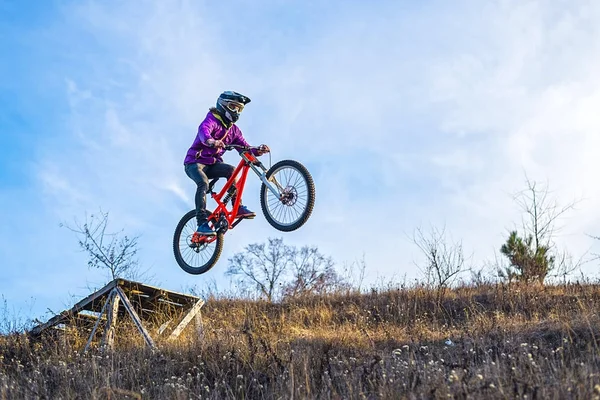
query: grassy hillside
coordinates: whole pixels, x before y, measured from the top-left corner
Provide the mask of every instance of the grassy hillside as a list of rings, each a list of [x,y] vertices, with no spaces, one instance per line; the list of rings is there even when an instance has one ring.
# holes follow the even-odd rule
[[[600,399],[600,285],[571,285],[564,286],[531,287],[501,285],[457,288],[442,294],[423,288],[416,288],[357,294],[350,293],[298,299],[281,304],[225,299],[209,299],[203,310],[205,334],[201,342],[189,335],[174,343],[161,343],[159,351],[153,352],[140,346],[138,338],[122,326],[118,349],[110,354],[95,351],[81,355],[82,337],[34,343],[22,334],[0,338],[0,399],[23,398],[155,398],[176,399],[267,398],[332,398],[336,399],[391,398],[455,398]]]

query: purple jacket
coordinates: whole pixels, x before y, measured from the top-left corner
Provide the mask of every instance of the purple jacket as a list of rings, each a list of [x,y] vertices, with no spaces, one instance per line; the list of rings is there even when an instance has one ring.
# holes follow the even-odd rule
[[[209,111],[205,119],[199,126],[197,135],[191,147],[187,152],[184,162],[184,164],[197,163],[208,165],[214,164],[218,162],[223,162],[222,156],[226,150],[221,148],[217,149],[206,145],[206,141],[211,138],[223,141],[224,144],[232,144],[246,146],[250,146],[244,138],[240,129],[234,123],[227,130],[219,115]],[[255,154],[254,149],[251,153]]]

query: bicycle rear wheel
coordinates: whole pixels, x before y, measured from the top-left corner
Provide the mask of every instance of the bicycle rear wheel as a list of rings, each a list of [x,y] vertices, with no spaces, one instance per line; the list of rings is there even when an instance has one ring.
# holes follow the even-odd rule
[[[176,260],[178,264],[185,272],[196,275],[205,273],[213,267],[217,262],[221,254],[223,246],[223,234],[218,232],[216,236],[209,237],[201,236],[196,233],[196,210],[191,210],[182,217],[175,230],[173,241],[173,249]]]
[[[261,189],[261,207],[267,221],[276,229],[287,232],[295,230],[304,225],[310,216],[314,207],[315,197],[315,187],[314,182],[309,172],[301,163],[291,160],[284,160],[275,164],[267,171],[266,178],[279,189],[279,196],[274,195],[263,182]]]

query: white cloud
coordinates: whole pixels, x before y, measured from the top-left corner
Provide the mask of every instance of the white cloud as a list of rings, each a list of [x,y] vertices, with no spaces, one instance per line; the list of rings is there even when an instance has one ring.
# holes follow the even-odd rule
[[[462,238],[478,262],[491,257],[519,216],[509,194],[523,187],[525,171],[532,179],[547,180],[562,202],[581,195],[587,199],[572,216],[559,242],[579,254],[592,243],[583,234],[600,232],[596,175],[598,164],[600,87],[596,72],[600,67],[600,6],[594,2],[514,1],[435,3],[407,9],[390,2],[367,10],[356,4],[337,10],[325,9],[307,19],[289,17],[289,7],[277,3],[244,5],[223,24],[217,16],[221,8],[200,2],[144,2],[144,6],[91,1],[64,10],[67,22],[64,42],[54,44],[67,52],[89,48],[78,61],[60,67],[70,105],[66,132],[38,145],[49,148],[40,164],[48,167],[38,177],[51,189],[45,203],[63,220],[100,206],[111,211],[117,225],[142,234],[143,258],[158,280],[173,288],[214,277],[222,279],[227,257],[250,242],[262,241],[268,236],[283,236],[293,244],[315,244],[342,263],[366,256],[369,276],[416,275],[412,262],[418,255],[407,237],[417,225],[445,224],[456,240]],[[177,268],[170,253],[171,234],[180,216],[192,206],[194,185],[183,173],[182,160],[200,121],[218,93],[226,88],[241,91],[253,99],[239,123],[251,143],[270,143],[274,159],[295,158],[310,167],[318,187],[315,214],[304,228],[291,234],[281,235],[260,218],[227,234],[225,252],[219,265],[203,277],[190,277]],[[251,180],[245,198],[250,207],[258,208],[258,182]],[[298,13],[312,13],[312,6],[297,4]]]
[[[563,204],[581,196],[585,198],[569,221],[559,243],[580,254],[592,244],[583,233],[598,230],[598,212],[595,205],[600,198],[593,172],[600,170],[600,163],[593,153],[598,147],[600,125],[595,111],[600,105],[600,88],[595,71],[600,65],[596,50],[599,44],[597,22],[600,8],[593,2],[566,5],[549,2],[529,2],[522,8],[503,7],[492,16],[482,14],[482,35],[493,39],[478,46],[479,51],[469,51],[449,58],[434,68],[432,93],[442,93],[437,100],[443,102],[442,112],[445,116],[442,125],[447,132],[459,135],[483,135],[488,146],[475,153],[470,151],[466,163],[472,161],[479,171],[448,173],[458,180],[465,176],[481,175],[469,184],[457,186],[456,205],[466,210],[460,215],[481,228],[476,230],[478,238],[487,238],[501,226],[508,226],[511,204],[505,194],[523,188],[525,171],[532,179],[548,181],[556,196]],[[490,215],[490,210],[496,210],[497,222],[491,225],[479,224],[472,219]],[[466,162],[461,151],[461,165]],[[486,235],[482,229],[490,229]],[[486,60],[494,61],[486,65]]]

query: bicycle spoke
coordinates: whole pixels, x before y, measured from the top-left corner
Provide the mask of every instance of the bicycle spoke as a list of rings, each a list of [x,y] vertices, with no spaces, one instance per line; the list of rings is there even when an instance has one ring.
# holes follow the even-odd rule
[[[276,209],[277,213],[278,218],[284,210],[283,204],[280,203]]]
[[[289,184],[289,172],[285,170],[283,170],[282,174],[285,180],[285,183],[287,187]],[[288,172],[288,174],[285,173]]]
[[[205,264],[214,252],[214,242],[208,243],[198,244],[199,248],[195,248],[191,246],[192,242],[191,241],[194,234],[195,234],[196,220],[192,219],[183,227],[178,246],[181,255],[191,267],[200,267]]]
[[[293,187],[298,187],[299,183],[303,182],[302,176],[300,175],[298,175],[298,176],[294,182]]]
[[[292,225],[301,218],[308,203],[309,190],[308,183],[305,179],[302,173],[294,168],[286,166],[274,172],[269,179],[279,188],[280,193],[279,197],[273,194],[270,190],[266,189],[266,205],[267,211],[271,218],[283,225]]]

